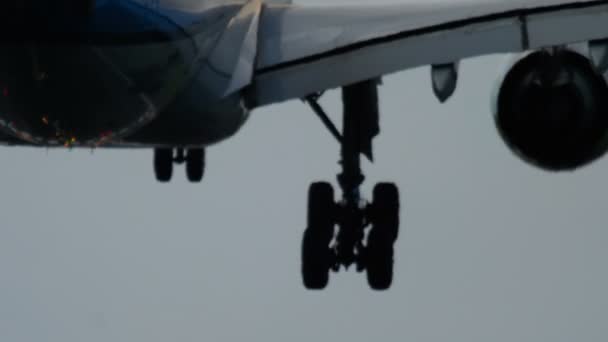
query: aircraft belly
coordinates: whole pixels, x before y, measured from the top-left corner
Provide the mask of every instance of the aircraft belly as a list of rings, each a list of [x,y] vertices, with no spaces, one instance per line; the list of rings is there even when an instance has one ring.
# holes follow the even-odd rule
[[[0,84],[2,92],[0,99],[0,127],[4,132],[33,144],[50,146],[57,145],[78,145],[95,146],[127,136],[151,121],[176,98],[193,76],[191,66],[194,60],[194,50],[187,41],[170,41],[134,46],[95,46],[79,44],[69,45],[48,44],[0,46]]]
[[[20,36],[14,41],[5,41],[0,44],[0,132],[29,145],[81,147],[120,146],[136,142],[149,145],[207,145],[229,137],[237,131],[246,119],[248,112],[243,104],[240,90],[250,77],[244,71],[233,88],[235,81],[229,77],[229,91],[218,91],[216,77],[232,74],[242,61],[234,58],[248,44],[254,41],[259,8],[252,5],[243,8],[248,15],[238,20],[231,20],[241,9],[242,5],[229,5],[208,10],[203,14],[190,17],[176,16],[171,12],[160,12],[128,2],[108,3],[96,9],[87,29],[62,25],[54,21],[44,22],[49,31],[38,30],[35,36]],[[228,69],[217,69],[217,64]]]
[[[245,106],[241,94],[236,94],[223,98],[218,98],[207,91],[201,80],[194,80],[184,92],[180,94],[174,103],[168,107],[153,121],[131,136],[127,137],[123,142],[127,144],[134,144],[159,147],[190,146],[206,146],[214,144],[230,137],[236,133],[247,120],[249,112]]]

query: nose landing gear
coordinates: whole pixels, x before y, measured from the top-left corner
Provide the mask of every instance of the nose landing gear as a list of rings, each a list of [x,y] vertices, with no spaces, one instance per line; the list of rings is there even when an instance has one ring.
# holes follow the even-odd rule
[[[154,166],[156,177],[159,182],[165,183],[170,181],[172,177],[174,164],[186,164],[186,171],[187,177],[190,182],[197,183],[202,181],[204,175],[205,163],[205,150],[201,148],[193,148],[185,150],[182,148],[173,149],[169,148],[158,148],[154,150]]]
[[[318,96],[310,97],[306,99],[328,128],[341,144],[342,166],[342,173],[338,175],[338,182],[343,193],[342,199],[338,203],[334,202],[334,190],[330,184],[324,182],[312,184],[309,190],[308,209],[308,226],[304,233],[302,248],[302,274],[305,287],[314,290],[324,289],[328,283],[330,269],[336,272],[343,266],[347,268],[354,264],[359,272],[366,270],[369,286],[375,290],[385,290],[391,287],[393,275],[394,244],[398,236],[399,226],[399,194],[397,186],[391,183],[381,183],[375,186],[373,193],[373,199],[370,204],[362,198],[359,189],[365,178],[361,172],[360,161],[361,153],[372,159],[372,139],[379,133],[378,120],[377,81],[367,81],[343,88],[344,113],[343,134],[339,133],[317,102]]]

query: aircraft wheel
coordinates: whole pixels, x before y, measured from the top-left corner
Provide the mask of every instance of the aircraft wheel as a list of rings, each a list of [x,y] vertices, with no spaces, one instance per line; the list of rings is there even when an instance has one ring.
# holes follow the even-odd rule
[[[313,183],[309,189],[308,208],[308,226],[305,232],[302,247],[302,273],[304,285],[307,289],[318,290],[323,289],[327,286],[329,279],[329,271],[332,265],[332,253],[329,246],[333,237],[335,221],[334,214],[334,192],[332,186],[328,183]]]
[[[392,284],[393,278],[393,268],[394,262],[393,257],[394,251],[392,245],[383,245],[372,242],[368,245],[367,252],[367,258],[366,263],[368,283],[372,289],[381,291],[389,289]]]
[[[190,149],[187,151],[186,162],[186,169],[187,177],[190,182],[201,182],[203,178],[205,165],[205,151],[201,147],[196,149]]]
[[[399,214],[400,210],[399,193],[398,187],[393,183],[378,183],[373,190],[372,219],[373,228],[378,228],[373,230],[378,237],[389,242],[393,243],[397,240],[399,232]]]
[[[173,169],[173,149],[162,148],[160,149],[155,149],[154,154],[154,164],[155,174],[158,181],[165,183],[170,181],[172,177]]]
[[[367,272],[368,282],[371,288],[375,290],[386,290],[391,286],[393,278],[394,252],[394,244],[398,236],[399,230],[399,212],[400,208],[399,199],[399,192],[397,186],[391,183],[380,183],[374,189],[373,193],[372,216],[372,229],[368,238],[367,249]]]

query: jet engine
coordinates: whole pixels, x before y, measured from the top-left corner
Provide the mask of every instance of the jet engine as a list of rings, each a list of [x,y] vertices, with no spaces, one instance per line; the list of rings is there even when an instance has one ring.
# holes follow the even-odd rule
[[[496,102],[495,122],[498,130],[505,142],[513,152],[524,160],[545,170],[556,171],[573,170],[588,164],[600,157],[608,150],[608,87],[605,80],[596,70],[588,58],[576,52],[565,49],[550,51],[540,51],[532,53],[517,62],[506,75],[500,86]]]

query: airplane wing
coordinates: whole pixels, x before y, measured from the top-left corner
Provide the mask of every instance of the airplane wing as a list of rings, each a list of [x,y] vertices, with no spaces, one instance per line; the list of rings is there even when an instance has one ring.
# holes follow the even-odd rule
[[[452,63],[470,57],[498,53],[518,52],[574,43],[608,39],[608,1],[520,0],[503,1],[499,0],[413,0],[407,3],[397,5],[337,6],[306,7],[300,6],[267,6],[261,14],[258,41],[257,62],[249,94],[255,106],[259,106],[305,96],[317,92],[423,65],[440,65]]]

